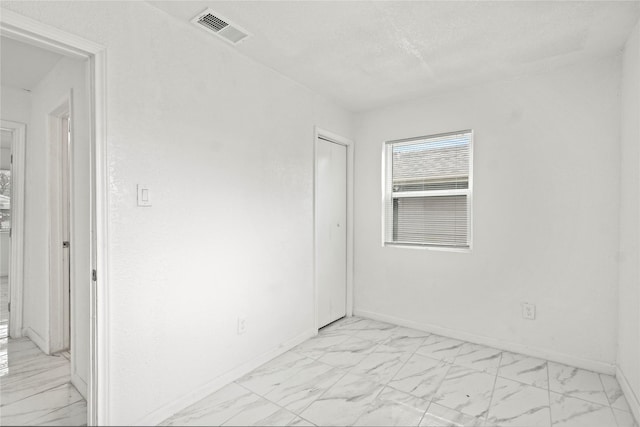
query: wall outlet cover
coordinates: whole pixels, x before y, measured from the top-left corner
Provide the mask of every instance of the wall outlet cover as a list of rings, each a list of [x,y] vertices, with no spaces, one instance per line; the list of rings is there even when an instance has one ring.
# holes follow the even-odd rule
[[[246,331],[247,326],[246,322],[247,322],[246,316],[238,316],[237,323],[237,334],[240,335],[245,333]]]
[[[531,320],[535,320],[536,314],[536,308],[534,304],[528,303],[522,303],[522,317],[525,319]]]

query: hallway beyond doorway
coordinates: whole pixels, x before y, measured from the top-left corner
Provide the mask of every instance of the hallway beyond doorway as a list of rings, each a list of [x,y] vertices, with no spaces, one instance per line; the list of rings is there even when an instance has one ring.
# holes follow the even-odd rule
[[[68,352],[62,352],[51,356],[45,355],[29,338],[8,339],[8,280],[3,276],[0,280],[0,313],[0,425],[65,425],[72,426],[87,424],[86,402],[70,381],[70,361]]]

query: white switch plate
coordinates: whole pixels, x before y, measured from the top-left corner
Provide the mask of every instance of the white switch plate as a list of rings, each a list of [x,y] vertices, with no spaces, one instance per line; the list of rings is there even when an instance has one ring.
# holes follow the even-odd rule
[[[536,314],[536,308],[534,304],[528,303],[522,303],[522,317],[525,319],[531,320],[535,320]]]
[[[149,187],[145,185],[138,184],[137,187],[137,205],[141,207],[147,207],[151,206],[151,200]]]

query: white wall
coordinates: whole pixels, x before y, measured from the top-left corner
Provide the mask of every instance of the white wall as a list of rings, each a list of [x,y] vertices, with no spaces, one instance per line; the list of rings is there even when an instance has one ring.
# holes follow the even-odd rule
[[[50,142],[48,116],[73,90],[72,133],[72,156],[74,167],[72,181],[75,210],[72,215],[73,233],[71,239],[72,261],[72,297],[74,324],[78,326],[72,330],[72,351],[75,371],[72,377],[79,390],[85,395],[89,369],[89,332],[90,240],[89,234],[90,208],[89,201],[90,133],[86,97],[85,62],[64,58],[32,89],[30,127],[27,133],[25,194],[24,291],[23,325],[28,331],[29,335],[45,352],[49,351],[50,327],[50,281],[50,207],[51,164],[57,153]]]
[[[0,169],[1,169],[5,170],[10,169],[11,165],[10,163],[11,149],[9,148],[0,148]]]
[[[122,424],[159,421],[186,396],[258,356],[278,350],[283,343],[308,336],[313,328],[312,253],[312,196],[314,124],[351,138],[351,116],[293,81],[259,65],[187,23],[181,23],[143,2],[67,2],[52,4],[37,2],[3,2],[3,6],[107,46],[107,101],[110,198],[110,382],[109,423]],[[136,186],[139,182],[151,186],[152,208],[136,208]],[[244,335],[236,336],[236,319],[241,312],[248,316],[248,330]]]
[[[582,366],[614,372],[617,313],[617,267],[619,183],[619,97],[620,61],[618,57],[577,65],[546,74],[478,86],[358,115],[355,196],[355,312],[393,320],[449,335],[541,355]],[[473,128],[474,134],[473,252],[459,253],[409,248],[381,247],[381,161],[383,141]],[[521,301],[537,304],[537,319],[532,321],[521,318]]]
[[[625,47],[623,58],[622,77],[621,170],[620,249],[619,276],[619,319],[617,364],[619,380],[627,393],[627,399],[635,413],[636,419],[640,419],[640,258],[640,82],[640,24],[637,24]]]
[[[28,125],[30,119],[31,105],[31,97],[30,93],[22,89],[15,88],[3,85],[0,88],[1,98],[0,111],[0,115],[3,120],[13,121],[23,123]]]

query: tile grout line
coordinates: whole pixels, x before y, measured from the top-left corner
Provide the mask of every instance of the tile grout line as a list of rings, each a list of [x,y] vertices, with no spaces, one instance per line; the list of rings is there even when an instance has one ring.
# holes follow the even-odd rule
[[[388,385],[398,374],[414,356],[419,348],[423,345],[426,340],[431,334],[427,332],[427,336],[424,337],[419,345],[417,345],[413,351],[398,370],[394,374],[385,384],[385,387],[382,389],[389,387],[394,390],[397,390],[392,386]],[[430,398],[429,403],[423,412],[417,425],[420,426],[420,424],[424,418],[432,402]],[[410,396],[414,396],[410,393],[402,392]],[[392,337],[388,338],[391,339]]]
[[[411,358],[415,355],[417,351],[426,340],[431,334],[427,332],[427,336],[423,337],[421,343],[415,347],[415,348],[409,355],[402,365],[394,374],[394,375],[383,384],[384,386],[379,392],[376,396],[376,399],[381,394],[384,389],[389,388],[393,390],[399,391],[413,397],[418,397],[408,393],[396,389],[392,386],[388,386],[389,382],[393,380],[398,373],[403,369]],[[419,426],[431,405],[432,401],[429,399],[429,403],[423,412],[417,425]],[[393,335],[384,340],[386,341],[393,339]],[[384,345],[384,342],[379,344],[380,345]],[[358,419],[359,419],[363,416],[361,415]],[[396,329],[398,326],[396,324]],[[410,336],[406,338],[411,338]],[[388,347],[393,347],[392,345]]]
[[[352,373],[351,372],[360,362],[368,357],[375,352],[375,348],[376,349],[382,344],[376,341],[366,340],[372,342],[376,345],[375,346],[371,353],[367,354],[361,361],[351,366],[344,370],[345,374],[341,377],[333,384],[329,387],[301,411],[302,412],[310,407],[314,403],[321,399],[325,394],[339,382],[348,375]],[[375,399],[377,398],[384,388],[384,385],[378,392],[374,398]],[[351,335],[352,338],[365,339],[355,335]],[[362,377],[356,374],[351,374],[360,377]],[[362,415],[360,415],[355,422],[359,419]],[[340,369],[339,367],[335,369]]]
[[[260,397],[268,402],[273,404],[278,407],[290,413],[295,417],[299,417],[312,424],[315,425],[315,424],[310,422],[310,421],[303,417],[299,414],[283,406],[278,403],[273,401],[264,395],[258,393],[254,391],[249,389],[245,386],[241,384],[234,382],[237,385],[243,388],[249,392],[256,395],[256,396]],[[239,414],[239,412],[238,412],[222,423],[223,424],[228,421],[235,416]]]
[[[491,395],[487,409],[487,412],[484,418],[484,424],[486,425],[489,419],[489,415],[491,408],[492,403],[493,405],[493,400],[495,392],[495,388],[497,383],[499,369],[502,362],[503,352],[500,352],[500,358],[494,379],[494,383],[492,389]]]
[[[338,382],[348,374],[348,370],[345,370],[343,375],[316,398],[312,400],[309,404],[302,408],[299,412],[291,410],[272,400],[265,395],[260,394],[235,381],[234,383],[253,394],[264,399],[269,402],[277,406],[310,423],[310,424],[317,425],[304,418],[301,414],[305,410],[322,396]],[[295,349],[288,350],[302,356],[310,359],[317,363],[330,367],[332,369],[336,369],[342,372],[342,369],[333,366],[319,360],[324,354],[318,358],[313,357],[295,350]],[[350,338],[355,336],[343,332],[335,335],[344,335],[346,338],[334,345],[342,344]],[[240,413],[238,413],[223,422],[226,422]],[[287,378],[291,378],[297,374],[293,374]],[[270,390],[268,394],[274,390]],[[300,369],[301,371],[304,367]]]
[[[374,398],[375,401],[386,387],[390,387],[394,390],[396,389],[388,385],[392,378],[384,382],[375,381],[371,380],[364,376],[352,373],[356,366],[368,357],[375,353],[376,349],[383,345],[388,341],[394,338],[392,333],[391,335],[378,341],[369,340],[356,335],[351,335],[353,337],[374,342],[376,344],[374,349],[366,356],[362,360],[346,369],[346,373],[335,383],[326,390],[312,402],[302,410],[304,411],[315,402],[319,400],[333,387],[346,376],[350,374],[381,385],[382,386]],[[418,345],[413,351],[409,353],[409,355],[402,365],[394,374],[394,377],[401,370],[416,352],[420,345]],[[389,346],[390,347],[399,350],[402,354],[403,350],[396,347]],[[423,338],[422,342],[424,342],[430,334],[429,334]],[[357,418],[355,422],[365,414],[363,413]],[[422,415],[421,420],[426,412],[426,408]],[[410,396],[414,396],[408,393],[404,393]],[[395,325],[395,329],[400,326]]]
[[[430,399],[428,404],[418,423],[418,427],[421,425],[425,417],[432,405],[434,403],[432,399]]]
[[[545,361],[546,368],[547,372],[547,388],[549,403],[549,414],[550,426],[552,427],[553,425],[553,419],[551,407],[551,398],[550,393],[551,393],[550,372],[549,365],[548,361]]]
[[[609,407],[613,417],[614,421],[618,427],[619,427],[617,418],[614,409],[612,405],[611,399],[610,399],[600,373],[597,373],[598,377],[601,385],[602,385],[608,404],[609,402]]]
[[[357,364],[344,370],[345,373],[334,383],[330,386],[315,399],[302,409],[300,412],[304,412],[307,409],[314,403],[319,400],[332,388],[339,382],[344,378],[351,373],[351,370],[353,370]],[[375,347],[373,351],[363,359],[363,360],[375,351],[375,348],[378,348],[381,344],[380,342],[372,341],[375,345]],[[363,339],[353,334],[352,337]],[[382,390],[382,389],[376,394],[376,398]],[[333,367],[336,369],[341,369],[339,368]],[[367,340],[370,341],[372,340]],[[357,374],[352,374],[355,375]]]
[[[349,371],[345,370],[343,375],[341,376],[321,393],[314,399],[301,409],[299,414],[297,413],[300,417],[302,417],[301,413],[308,409],[312,404],[316,402],[347,375],[348,375]],[[340,370],[340,368],[331,367],[334,369],[336,369]]]

